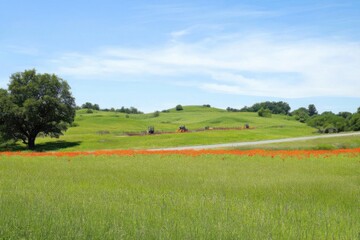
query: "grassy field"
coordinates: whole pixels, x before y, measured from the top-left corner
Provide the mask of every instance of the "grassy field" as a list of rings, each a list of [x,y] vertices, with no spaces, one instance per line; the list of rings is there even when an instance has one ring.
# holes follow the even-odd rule
[[[0,239],[360,239],[360,163],[358,157],[341,156],[309,158],[254,157],[224,155],[204,155],[196,157],[173,155],[138,155],[134,156],[87,156],[70,158],[66,157],[0,157]]]
[[[231,148],[234,149],[238,149],[242,150],[247,149],[256,149],[275,150],[279,150],[286,149],[284,150],[300,149],[317,150],[321,149],[325,150],[340,149],[345,149],[360,148],[360,136],[343,136],[341,137],[327,138],[321,139],[317,139],[302,141],[286,142],[282,143],[270,144],[259,145]]]
[[[290,117],[282,115],[275,115],[271,118],[264,118],[258,117],[256,113],[240,113],[228,112],[224,110],[199,106],[184,106],[184,111],[176,111],[173,109],[166,113],[161,113],[157,118],[153,114],[129,115],[121,113],[96,111],[91,114],[87,114],[85,110],[78,110],[75,123],[76,127],[71,128],[59,139],[42,138],[38,136],[37,141],[40,150],[72,151],[77,150],[118,149],[135,149],[169,147],[222,143],[244,141],[251,141],[312,135],[315,130],[303,124],[296,121]],[[155,126],[155,131],[162,132],[169,132],[170,134],[135,136],[127,136],[126,133],[138,133],[145,132],[149,126]],[[225,128],[244,127],[245,124],[249,124],[252,129],[244,130],[213,130],[194,132],[196,130],[203,130],[207,127],[221,127]],[[185,125],[191,132],[185,133],[175,133],[180,125]],[[14,150],[25,150],[20,143]]]

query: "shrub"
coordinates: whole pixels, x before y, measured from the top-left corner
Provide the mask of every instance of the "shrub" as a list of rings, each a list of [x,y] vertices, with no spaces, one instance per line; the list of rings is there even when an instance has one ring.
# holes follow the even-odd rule
[[[262,108],[258,111],[258,116],[263,117],[271,118],[272,116],[271,110]]]
[[[74,122],[70,124],[70,127],[78,127],[80,125],[78,123]]]
[[[183,109],[182,105],[177,105],[175,109],[177,110],[175,111],[179,111],[183,110]]]
[[[153,117],[159,117],[160,116],[160,112],[158,111],[156,111],[153,113]]]

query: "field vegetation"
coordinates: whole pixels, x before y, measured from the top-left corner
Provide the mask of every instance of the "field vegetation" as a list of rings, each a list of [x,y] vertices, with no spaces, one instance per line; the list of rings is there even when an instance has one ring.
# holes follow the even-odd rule
[[[360,144],[358,137],[351,137],[257,146],[268,150],[230,151],[226,150],[210,151],[146,151],[142,149],[272,139],[318,134],[315,129],[286,115],[273,114],[270,118],[259,117],[255,112],[232,112],[205,106],[182,106],[182,110],[173,109],[147,114],[131,114],[120,112],[81,109],[77,111],[75,122],[60,140],[41,136],[37,138],[37,152],[17,151],[26,149],[20,145],[4,146],[0,155],[0,239],[311,239],[355,239],[359,237],[360,193],[359,149],[331,151],[274,151],[274,149],[323,149],[358,148]],[[177,129],[184,124],[190,132],[176,133]],[[146,133],[149,126],[154,127],[155,134]]]
[[[0,155],[0,238],[5,239],[256,239],[355,239],[359,238],[360,220],[360,188],[359,153],[334,155],[330,154],[289,156],[281,155],[266,156],[258,155],[203,154],[199,156],[179,154],[92,155],[72,157],[68,156],[58,157],[52,156],[34,157]]]

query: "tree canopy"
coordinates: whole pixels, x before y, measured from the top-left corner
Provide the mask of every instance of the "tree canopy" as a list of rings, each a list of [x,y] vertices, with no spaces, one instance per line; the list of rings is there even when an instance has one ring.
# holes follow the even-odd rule
[[[303,123],[304,123],[310,118],[309,114],[309,110],[304,107],[300,107],[299,109],[295,110],[292,112],[291,113],[295,118],[297,120]]]
[[[35,140],[39,133],[47,136],[56,137],[60,136],[74,120],[75,114],[75,100],[70,92],[70,88],[67,82],[53,74],[38,74],[35,69],[11,74],[8,90],[0,89],[0,130],[3,137],[11,138],[15,140],[21,140],[31,149],[35,148]]]
[[[89,102],[87,102],[81,106],[81,108],[88,109],[96,110],[100,110],[100,108],[98,104],[93,104]]]
[[[290,109],[291,109],[288,103],[280,101],[279,102],[275,102],[265,101],[267,102],[256,103],[250,107],[245,107],[240,110],[240,111],[245,112],[257,112],[261,109],[268,109],[270,110],[272,114],[285,114],[285,115],[289,114]]]
[[[318,112],[314,104],[310,104],[308,107],[309,116],[313,116],[318,114]]]

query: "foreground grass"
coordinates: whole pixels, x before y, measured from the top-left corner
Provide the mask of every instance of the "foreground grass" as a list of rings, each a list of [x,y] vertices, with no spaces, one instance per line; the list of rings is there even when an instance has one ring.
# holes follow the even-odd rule
[[[273,157],[247,157],[224,155],[209,155],[194,157],[175,155],[163,156],[157,155],[137,156],[91,156],[70,158],[38,157],[29,158],[21,157],[0,157],[0,239],[358,239],[360,229],[360,163],[358,158],[342,156],[323,158],[308,158],[302,159]]]

